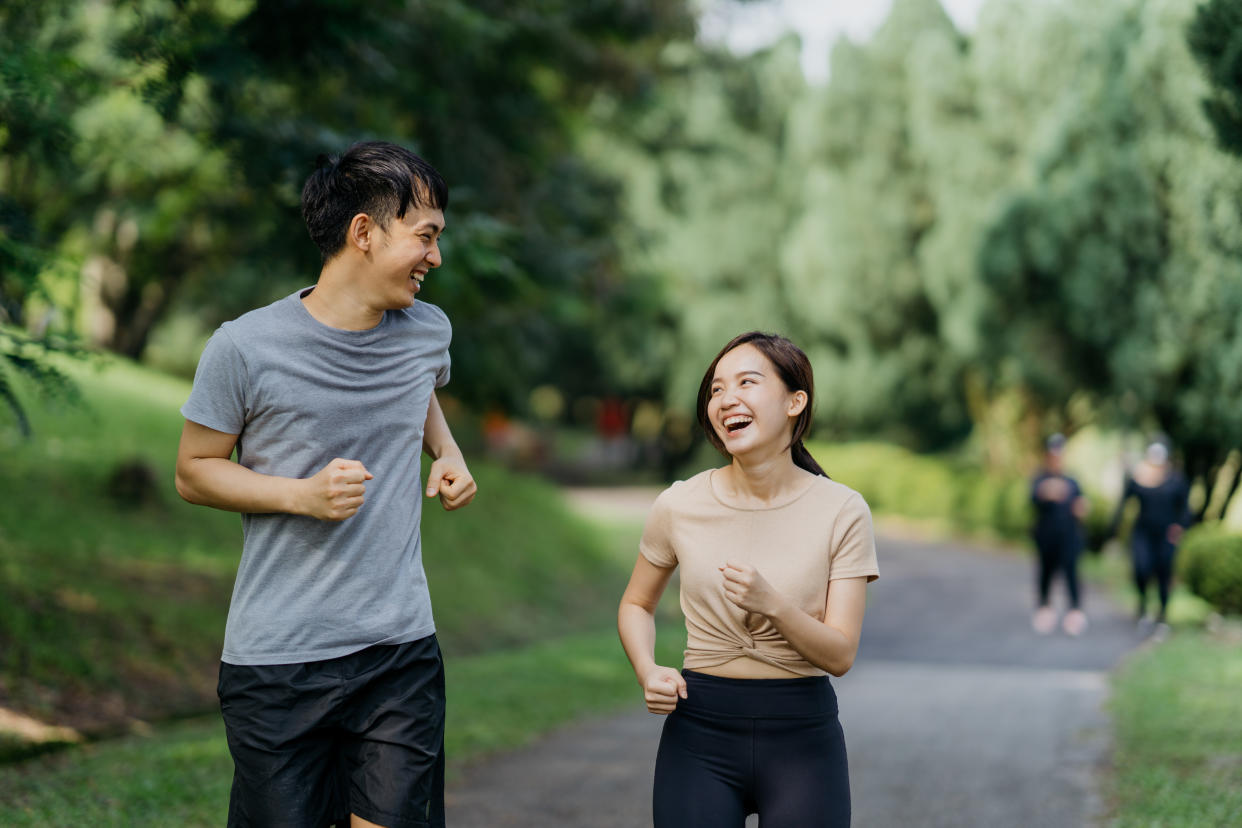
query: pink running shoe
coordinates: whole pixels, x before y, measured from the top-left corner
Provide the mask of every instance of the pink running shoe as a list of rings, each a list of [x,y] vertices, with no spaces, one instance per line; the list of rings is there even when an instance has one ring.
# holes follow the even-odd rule
[[[1082,635],[1088,629],[1088,620],[1084,613],[1080,610],[1075,609],[1069,611],[1065,616],[1062,623],[1063,630],[1068,636],[1075,637]]]
[[[1045,606],[1037,609],[1032,620],[1032,627],[1035,632],[1040,635],[1046,635],[1051,633],[1055,629],[1056,623],[1056,612],[1050,607]]]

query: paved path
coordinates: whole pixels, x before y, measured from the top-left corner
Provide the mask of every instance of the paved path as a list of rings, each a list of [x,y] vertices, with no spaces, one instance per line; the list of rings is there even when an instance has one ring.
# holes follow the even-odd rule
[[[1107,672],[1139,641],[1125,615],[1096,595],[1088,595],[1089,632],[1078,640],[1058,634],[1041,639],[1030,631],[1027,611],[1033,574],[1030,560],[981,548],[882,537],[879,548],[882,578],[872,586],[860,654],[852,672],[835,681],[849,750],[855,826],[1065,827],[1094,825],[1102,813],[1097,776],[1107,758],[1110,728],[1102,706],[1107,696]],[[527,748],[483,762],[467,770],[448,793],[449,820],[454,828],[514,827],[637,828],[650,825],[651,773],[662,720],[641,709],[568,727]]]

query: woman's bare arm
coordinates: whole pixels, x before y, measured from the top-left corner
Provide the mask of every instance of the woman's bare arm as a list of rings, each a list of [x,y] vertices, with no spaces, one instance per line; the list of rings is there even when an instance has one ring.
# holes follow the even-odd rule
[[[652,713],[669,714],[676,706],[678,698],[686,698],[686,684],[678,669],[658,665],[653,657],[656,637],[654,616],[656,607],[674,571],[674,567],[658,567],[639,554],[629,583],[622,597],[618,612],[618,632],[639,684],[643,688],[646,704]]]
[[[866,599],[866,577],[836,579],[829,582],[823,621],[818,620],[797,606],[770,585],[754,567],[730,563],[721,568],[726,596],[740,608],[767,616],[785,640],[810,663],[835,676],[842,676],[851,668],[858,649]]]

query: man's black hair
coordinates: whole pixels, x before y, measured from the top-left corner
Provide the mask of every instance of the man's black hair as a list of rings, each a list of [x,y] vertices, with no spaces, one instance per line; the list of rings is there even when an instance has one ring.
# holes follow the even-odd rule
[[[302,191],[302,213],[311,238],[319,248],[324,262],[328,261],[344,247],[348,226],[355,215],[365,213],[385,230],[393,218],[402,219],[410,207],[445,210],[448,204],[448,188],[442,177],[428,162],[401,146],[386,142],[360,142],[350,146],[340,157],[321,155],[316,162],[316,169],[308,178]]]

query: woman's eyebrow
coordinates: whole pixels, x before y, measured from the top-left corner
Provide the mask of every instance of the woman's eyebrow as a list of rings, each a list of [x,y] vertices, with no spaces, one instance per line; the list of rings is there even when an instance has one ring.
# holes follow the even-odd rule
[[[765,376],[761,371],[750,369],[745,369],[735,373],[735,377],[741,377],[747,375],[753,375],[761,377]],[[723,377],[717,376],[713,378],[713,384],[722,381]]]

